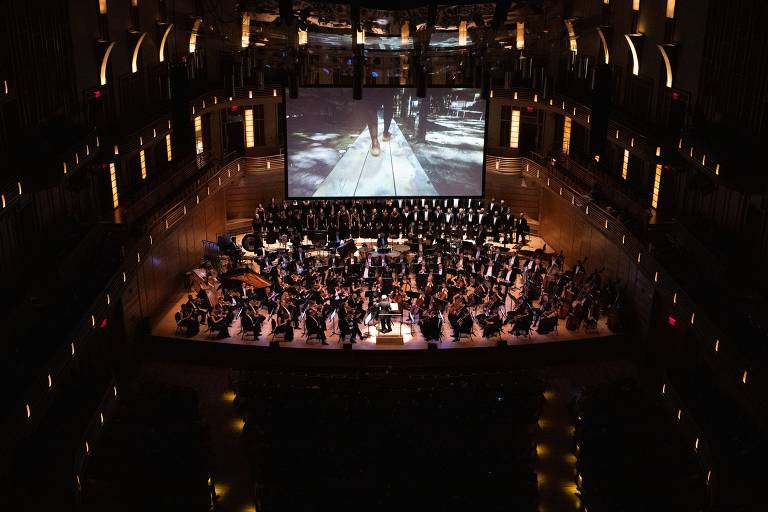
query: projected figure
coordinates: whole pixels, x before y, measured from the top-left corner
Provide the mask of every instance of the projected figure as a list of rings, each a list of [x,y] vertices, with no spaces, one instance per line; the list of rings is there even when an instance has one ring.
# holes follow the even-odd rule
[[[394,94],[395,90],[387,88],[367,91],[366,94],[369,95],[364,104],[363,108],[366,109],[365,115],[365,119],[371,138],[371,155],[375,157],[379,156],[381,152],[381,148],[378,138],[378,112],[381,107],[383,111],[384,130],[382,135],[382,139],[385,143],[391,139],[391,134],[389,130],[392,121],[394,108]]]

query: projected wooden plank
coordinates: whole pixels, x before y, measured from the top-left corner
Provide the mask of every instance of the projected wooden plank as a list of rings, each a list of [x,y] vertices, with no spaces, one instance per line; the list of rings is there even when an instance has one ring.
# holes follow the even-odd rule
[[[411,147],[397,125],[393,122],[391,127],[392,137],[389,143],[392,160],[392,166],[397,196],[435,196],[437,192],[415,155]]]
[[[315,197],[345,197],[354,196],[361,173],[370,148],[370,136],[366,128],[359,135],[317,189],[313,195]]]
[[[355,196],[436,195],[436,191],[417,159],[410,145],[396,124],[393,120],[390,129],[392,137],[387,143],[380,139],[381,153],[377,158],[370,154],[370,133],[364,128],[354,142],[324,180],[313,195],[315,197]],[[379,122],[379,134],[383,133],[383,122]]]

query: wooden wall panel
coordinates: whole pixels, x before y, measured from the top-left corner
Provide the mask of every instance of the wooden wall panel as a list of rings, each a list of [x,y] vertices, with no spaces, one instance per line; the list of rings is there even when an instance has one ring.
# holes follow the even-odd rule
[[[247,174],[227,187],[226,195],[227,199],[227,219],[231,220],[235,219],[252,218],[255,209],[259,203],[266,205],[273,196],[281,200],[284,196],[284,170],[280,168],[261,172],[257,174]]]
[[[185,274],[200,262],[202,255],[202,239],[215,240],[217,235],[225,231],[225,191],[220,191],[201,202],[200,206],[191,210],[185,219],[163,238],[155,242],[150,252],[143,257],[134,286],[136,290],[129,293],[124,299],[123,307],[126,325],[128,329],[140,324],[142,318],[151,317],[160,312],[166,305],[168,300],[183,288]]]

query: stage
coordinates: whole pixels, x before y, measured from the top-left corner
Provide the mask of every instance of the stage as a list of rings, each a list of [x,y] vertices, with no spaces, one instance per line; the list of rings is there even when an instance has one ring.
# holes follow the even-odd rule
[[[609,339],[618,335],[608,329],[605,316],[600,316],[596,328],[587,330],[583,325],[574,332],[565,328],[565,320],[560,319],[556,329],[548,334],[538,334],[534,328],[529,336],[514,336],[508,332],[512,326],[503,326],[501,338],[483,339],[481,327],[475,322],[472,338],[463,333],[460,341],[454,343],[452,329],[446,317],[443,327],[441,341],[433,344],[437,350],[451,350],[496,347],[501,339],[508,347],[538,345],[565,344],[578,340]],[[187,299],[187,292],[180,292],[159,316],[153,319],[150,332],[154,338],[166,341],[193,342],[214,346],[268,347],[272,337],[270,321],[263,322],[261,334],[255,340],[250,334],[247,338],[242,336],[239,316],[234,321],[229,329],[230,337],[218,338],[207,332],[207,326],[201,324],[199,334],[190,337],[178,332],[174,316]],[[393,318],[393,329],[390,335],[402,335],[402,343],[391,344],[391,340],[383,340],[375,325],[367,326],[360,324],[361,330],[366,337],[352,345],[354,351],[409,351],[428,350],[428,344],[417,325],[412,326],[400,320],[399,316]],[[323,345],[315,338],[307,341],[305,332],[301,327],[294,330],[293,342],[284,342],[281,335],[277,337],[281,348],[312,350],[341,350],[343,345],[339,343],[338,327],[333,321],[327,321],[327,345]],[[520,250],[535,250],[544,248],[544,242],[540,237],[530,236],[526,246],[513,246]],[[357,239],[357,244],[375,244],[375,240]],[[511,297],[507,296],[505,306],[509,311],[512,305]],[[277,244],[267,249],[278,249]],[[247,257],[254,254],[246,252]]]

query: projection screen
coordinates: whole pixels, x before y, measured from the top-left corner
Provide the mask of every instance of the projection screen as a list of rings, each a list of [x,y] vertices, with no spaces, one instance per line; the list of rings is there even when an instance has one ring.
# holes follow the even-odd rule
[[[286,98],[286,193],[290,198],[395,197],[459,197],[482,196],[484,180],[484,150],[486,115],[486,103],[477,89],[429,88],[425,98],[418,98],[414,88],[365,88],[362,100],[353,100],[351,88],[301,88],[297,99]]]

